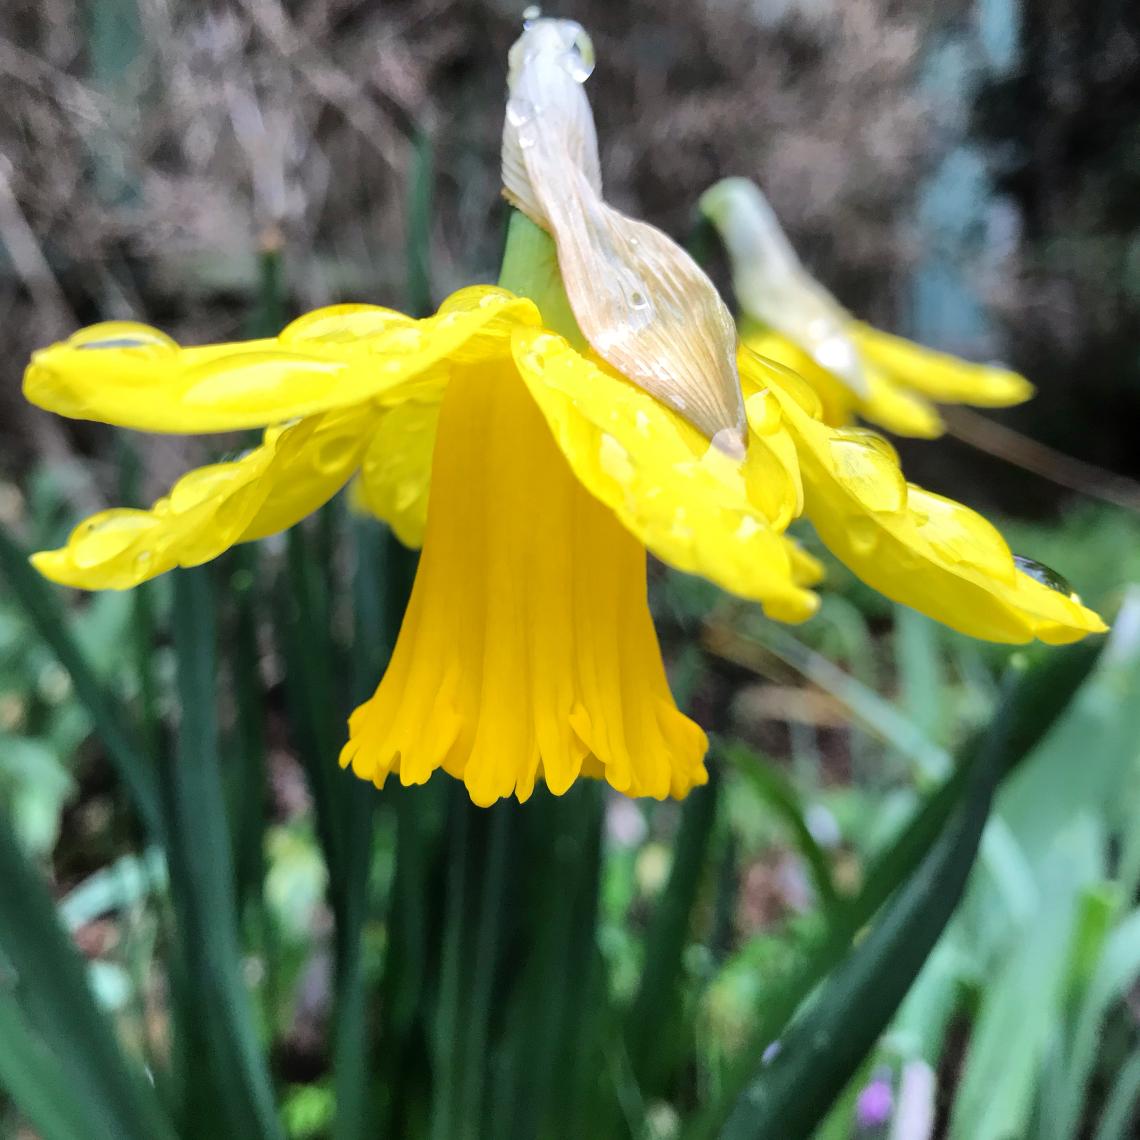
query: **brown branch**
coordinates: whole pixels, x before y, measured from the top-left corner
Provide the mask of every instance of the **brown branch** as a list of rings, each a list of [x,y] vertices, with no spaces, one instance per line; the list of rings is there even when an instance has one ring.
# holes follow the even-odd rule
[[[982,452],[1003,460],[1077,493],[1135,512],[1140,512],[1140,483],[1059,451],[965,407],[955,406],[942,409],[944,419],[952,436]]]

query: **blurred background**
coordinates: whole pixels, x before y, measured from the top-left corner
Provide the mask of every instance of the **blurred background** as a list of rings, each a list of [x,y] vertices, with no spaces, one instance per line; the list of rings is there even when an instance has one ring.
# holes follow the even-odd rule
[[[1055,567],[1102,613],[1124,612],[1113,651],[1012,787],[983,843],[983,867],[893,1031],[867,1060],[829,1124],[834,1136],[1125,1137],[1140,1080],[1140,926],[1135,920],[1139,634],[1129,587],[1140,575],[1140,8],[1123,0],[957,0],[933,6],[885,0],[570,0],[545,14],[579,19],[594,40],[599,65],[589,81],[608,200],[685,242],[694,239],[696,198],[721,176],[743,174],[761,184],[809,268],[861,319],[967,357],[1005,360],[1039,388],[1031,404],[993,414],[949,413],[946,439],[899,444],[910,477],[993,516],[1016,551]],[[498,170],[507,50],[520,30],[521,6],[500,0],[230,0],[4,0],[0,27],[0,522],[24,549],[60,544],[80,516],[114,502],[149,502],[218,441],[127,436],[100,425],[64,422],[23,404],[20,377],[30,352],[98,319],[143,319],[186,343],[273,333],[301,311],[348,299],[425,312],[462,284],[495,280],[506,229]],[[602,1053],[619,1135],[669,1137],[721,1085],[835,891],[852,893],[969,734],[993,715],[1010,650],[970,643],[876,597],[831,563],[821,616],[790,633],[702,584],[654,568],[650,592],[679,700],[715,714],[737,754],[703,823],[677,809],[594,798],[605,822],[598,912],[584,919],[615,1010],[652,1010],[644,972],[664,899],[683,904],[663,985],[677,1005],[668,1060]],[[348,1136],[333,1058],[371,1031],[345,1029],[334,1009],[348,977],[364,1007],[391,1009],[396,934],[409,928],[396,855],[409,842],[395,789],[358,810],[321,785],[344,724],[296,696],[299,596],[313,602],[347,678],[363,659],[378,676],[410,565],[395,543],[336,508],[315,524],[319,582],[284,539],[233,556],[210,578],[210,608],[232,640],[220,674],[256,678],[219,710],[244,990],[252,991],[285,1133]],[[185,705],[185,645],[169,583],[128,595],[37,594],[0,576],[0,795],[23,853],[39,861],[105,1010],[136,1052],[165,1055],[172,1001],[163,960],[168,858],[150,841],[106,726],[129,720],[148,754],[161,754]],[[375,1080],[412,1091],[372,1096],[396,1136],[454,1135],[431,1081],[409,1078],[380,1032]],[[422,810],[421,879],[442,888],[456,808],[447,789],[406,793]],[[441,1080],[450,1056],[433,1035],[444,999],[421,977],[423,1004],[403,1008],[409,1052]],[[330,835],[344,810],[368,815],[364,878],[344,894],[345,858]],[[387,624],[364,649],[351,567],[383,576]],[[900,1106],[923,1080],[928,1123],[899,1132]],[[525,1050],[511,1028],[490,1022],[484,1045]],[[699,871],[679,882],[674,854],[684,842]],[[728,293],[727,267],[710,246],[708,269]],[[512,1134],[561,1136],[551,1122]],[[6,1136],[27,1125],[9,1103]],[[420,915],[426,946],[441,929]],[[364,959],[344,964],[353,939]]]
[[[865,319],[975,357],[1001,356],[1033,379],[1042,395],[1012,421],[1044,442],[1125,475],[1137,470],[1130,429],[1138,413],[1136,338],[1140,313],[1136,227],[1140,22],[1130,4],[960,0],[935,7],[872,0],[714,0],[678,3],[566,4],[558,14],[581,20],[596,41],[600,65],[590,81],[608,194],[616,204],[684,239],[699,192],[728,173],[759,181],[811,269]],[[183,340],[239,336],[257,288],[257,249],[281,244],[289,312],[351,297],[394,305],[404,292],[410,177],[425,146],[431,149],[430,292],[436,301],[462,282],[494,279],[502,241],[498,167],[505,57],[521,18],[515,4],[248,0],[210,6],[130,0],[11,2],[0,16],[3,76],[0,301],[8,362],[1,388],[7,471],[65,446],[42,416],[21,409],[17,380],[28,351],[96,318],[142,314]],[[977,486],[1009,488],[1005,504],[1045,511],[1058,500],[1048,488],[965,458],[951,445],[930,462],[982,473]]]

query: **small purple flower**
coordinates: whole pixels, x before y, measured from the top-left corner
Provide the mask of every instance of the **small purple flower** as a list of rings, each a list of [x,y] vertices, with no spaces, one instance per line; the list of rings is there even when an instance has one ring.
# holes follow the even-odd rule
[[[893,1109],[893,1095],[889,1072],[880,1071],[859,1094],[856,1106],[856,1120],[860,1128],[867,1129],[880,1128],[890,1120]]]

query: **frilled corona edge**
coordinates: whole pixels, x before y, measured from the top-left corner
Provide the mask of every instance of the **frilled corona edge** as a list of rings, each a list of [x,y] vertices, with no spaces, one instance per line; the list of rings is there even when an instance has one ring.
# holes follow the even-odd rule
[[[475,804],[489,804],[509,794],[525,801],[540,778],[559,795],[581,775],[604,777],[615,789],[633,796],[680,797],[705,780],[705,733],[678,710],[671,697],[646,599],[645,548],[575,478],[520,377],[491,365],[466,369],[455,376],[443,401],[432,478],[432,509],[415,586],[392,659],[375,695],[353,714],[341,762],[379,786],[393,773],[405,784],[423,783],[438,767],[463,780]]]

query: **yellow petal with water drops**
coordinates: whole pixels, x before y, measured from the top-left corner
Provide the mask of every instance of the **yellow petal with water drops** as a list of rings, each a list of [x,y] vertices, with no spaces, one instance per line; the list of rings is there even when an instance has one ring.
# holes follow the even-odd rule
[[[755,457],[770,454],[751,439],[745,461],[732,460],[681,417],[636,387],[575,352],[560,336],[520,330],[513,341],[518,368],[577,478],[617,515],[618,519],[659,558],[678,569],[700,575],[741,596],[760,601],[771,617],[796,622],[812,615],[819,601],[796,580],[791,545],[748,492],[748,470]],[[795,512],[795,488],[789,483],[778,512],[781,519]]]
[[[892,448],[885,440],[863,429],[835,429],[813,418],[774,380],[772,386],[797,442],[804,479],[806,512],[824,543],[863,580],[893,600],[911,606],[961,632],[992,641],[1022,644],[1036,637],[1054,644],[1071,641],[1105,628],[1099,617],[1072,597],[1049,589],[1018,569],[1002,536],[989,522],[965,506],[906,483]]]
[[[415,399],[380,412],[364,457],[359,478],[354,486],[358,503],[390,526],[403,544],[411,548],[422,547],[426,524],[432,461],[441,402]]]
[[[50,580],[85,589],[127,589],[178,566],[194,566],[208,561],[236,543],[257,539],[290,527],[331,498],[359,468],[375,413],[367,407],[341,410],[303,420],[291,428],[268,428],[262,444],[236,460],[212,464],[189,472],[149,510],[115,509],[98,513],[76,526],[64,548],[36,553],[31,561]]]
[[[509,353],[509,333],[516,324],[538,324],[539,318],[534,304],[497,288],[468,288],[450,298],[433,317],[417,321],[394,311],[371,305],[336,305],[299,317],[274,338],[184,348],[154,328],[127,322],[109,322],[83,330],[64,342],[36,352],[23,378],[25,395],[33,403],[63,415],[156,432],[214,432],[263,426],[368,401],[387,405],[443,385],[451,362]]]
[[[844,426],[852,423],[857,415],[898,435],[919,438],[935,438],[943,433],[944,425],[936,408],[926,399],[899,386],[877,367],[865,361],[862,370],[865,392],[858,396],[841,380],[820,365],[803,349],[777,332],[747,322],[742,333],[743,343],[758,355],[782,364],[796,373],[812,387],[820,399],[824,421],[833,426]]]
[[[900,385],[918,392],[932,400],[945,403],[966,403],[979,406],[1006,406],[1020,403],[1033,396],[1034,388],[1023,376],[999,366],[972,363],[925,347],[860,322],[852,322],[850,332],[862,355]]]
[[[747,321],[743,323],[741,331],[742,345],[756,355],[785,367],[797,375],[812,388],[819,400],[823,421],[836,426],[841,426],[851,422],[856,401],[854,393],[836,377],[827,372],[803,349],[787,337],[775,331]],[[745,383],[746,395],[749,386]]]

